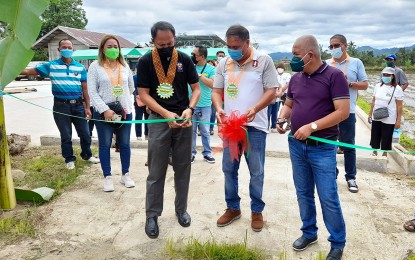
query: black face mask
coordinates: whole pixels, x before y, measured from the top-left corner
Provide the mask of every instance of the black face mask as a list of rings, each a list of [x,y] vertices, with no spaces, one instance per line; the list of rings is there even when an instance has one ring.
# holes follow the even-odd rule
[[[166,48],[161,48],[157,49],[158,52],[160,57],[163,58],[167,58],[172,56],[173,51],[174,47],[164,47]]]
[[[193,64],[197,64],[199,62],[195,59],[197,58],[193,55],[191,55],[191,60],[195,63]]]

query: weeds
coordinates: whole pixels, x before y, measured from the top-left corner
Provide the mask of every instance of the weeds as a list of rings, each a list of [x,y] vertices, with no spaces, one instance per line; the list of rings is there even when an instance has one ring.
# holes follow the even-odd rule
[[[205,242],[201,242],[194,238],[190,238],[188,244],[182,248],[176,247],[171,239],[167,242],[167,254],[173,259],[190,259],[195,260],[204,259],[227,260],[258,260],[267,259],[263,252],[258,249],[251,249],[247,247],[247,239],[245,236],[244,242],[235,244],[222,243],[218,243],[215,239]]]

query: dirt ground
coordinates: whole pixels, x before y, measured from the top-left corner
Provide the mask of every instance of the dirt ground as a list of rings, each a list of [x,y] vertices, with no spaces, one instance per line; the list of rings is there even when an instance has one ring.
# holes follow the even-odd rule
[[[264,200],[267,204],[263,213],[266,223],[261,233],[253,232],[250,227],[250,216],[248,184],[249,176],[245,161],[242,162],[240,172],[240,190],[242,217],[229,226],[221,228],[216,227],[216,221],[226,208],[223,185],[224,181],[221,169],[221,153],[216,153],[217,164],[209,164],[203,161],[202,156],[198,154],[192,169],[188,211],[192,217],[192,225],[185,229],[178,224],[174,212],[174,188],[172,167],[169,167],[166,182],[163,215],[159,218],[160,234],[158,239],[149,239],[144,232],[145,216],[145,184],[147,169],[144,165],[146,158],[146,149],[132,149],[131,175],[136,182],[136,188],[127,189],[118,182],[121,173],[118,154],[112,153],[113,171],[115,192],[107,193],[102,191],[103,178],[99,164],[92,166],[85,175],[81,176],[78,184],[50,203],[40,206],[37,210],[42,217],[38,224],[37,237],[12,244],[6,243],[0,244],[0,259],[167,259],[165,248],[169,240],[186,243],[187,239],[194,237],[203,242],[213,238],[217,241],[231,243],[242,242],[247,235],[248,246],[262,249],[273,259],[279,259],[280,253],[285,251],[288,259],[314,259],[320,251],[326,254],[329,250],[328,233],[323,223],[319,204],[318,203],[319,242],[301,253],[292,250],[292,242],[301,235],[300,228],[301,224],[292,177],[290,159],[284,158],[266,157]],[[402,227],[403,221],[409,219],[415,210],[415,187],[409,185],[407,177],[399,173],[382,174],[358,170],[358,180],[360,192],[356,194],[350,193],[343,178],[338,178],[339,191],[347,229],[347,242],[343,259],[404,259],[410,252],[415,251],[415,234],[407,232]]]

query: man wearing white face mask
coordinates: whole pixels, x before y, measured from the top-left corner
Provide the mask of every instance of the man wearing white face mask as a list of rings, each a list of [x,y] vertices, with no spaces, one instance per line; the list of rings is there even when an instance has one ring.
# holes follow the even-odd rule
[[[330,39],[330,43],[329,47],[332,58],[326,61],[329,65],[337,68],[343,72],[348,82],[350,98],[350,113],[348,118],[339,123],[339,141],[344,143],[355,144],[355,128],[356,120],[355,113],[358,94],[358,90],[366,90],[368,87],[367,74],[366,76],[365,68],[361,60],[357,58],[350,57],[347,52],[347,46],[348,48],[346,37],[340,34],[335,34]],[[358,187],[356,183],[356,152],[354,148],[340,147],[342,149],[344,156],[344,162],[346,175],[345,176],[348,186],[349,191],[353,193],[358,193]]]
[[[99,159],[92,156],[90,147],[91,141],[88,124],[82,117],[91,118],[90,103],[87,86],[87,73],[84,66],[72,59],[73,49],[73,43],[68,39],[62,39],[57,46],[62,58],[41,64],[34,68],[25,69],[22,74],[29,75],[39,75],[43,77],[50,77],[52,85],[52,93],[54,97],[54,104],[53,108],[54,112],[59,112],[53,114],[55,122],[59,130],[61,138],[61,143],[62,155],[65,159],[66,167],[70,170],[74,169],[76,157],[73,153],[72,142],[72,125],[73,123],[80,139],[81,151],[81,157],[85,160],[95,163],[99,163]]]

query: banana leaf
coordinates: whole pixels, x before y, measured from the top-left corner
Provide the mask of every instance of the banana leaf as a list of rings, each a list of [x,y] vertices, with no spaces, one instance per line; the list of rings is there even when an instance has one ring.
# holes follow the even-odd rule
[[[46,8],[49,2],[48,0],[0,0],[0,21],[7,25],[7,33],[6,37],[0,40],[0,208],[5,209],[13,209],[16,205],[16,198],[11,173],[10,159],[8,151],[3,100],[2,91],[26,66],[34,55],[34,53],[31,49],[32,44],[34,43],[39,33],[41,26],[40,16]]]

